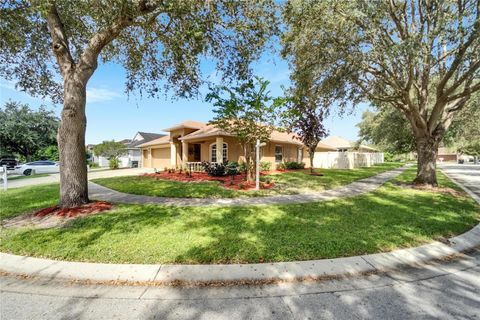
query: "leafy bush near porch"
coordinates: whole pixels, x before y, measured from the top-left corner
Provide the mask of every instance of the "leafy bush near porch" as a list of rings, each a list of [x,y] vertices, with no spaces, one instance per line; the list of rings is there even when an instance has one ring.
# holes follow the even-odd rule
[[[271,163],[266,161],[261,161],[260,164],[260,170],[263,171],[269,171],[271,168]]]
[[[211,176],[224,176],[226,173],[227,169],[225,164],[221,163],[213,163],[205,161],[201,163],[206,173]]]
[[[285,169],[292,170],[304,169],[305,167],[305,163],[301,162],[284,162]]]

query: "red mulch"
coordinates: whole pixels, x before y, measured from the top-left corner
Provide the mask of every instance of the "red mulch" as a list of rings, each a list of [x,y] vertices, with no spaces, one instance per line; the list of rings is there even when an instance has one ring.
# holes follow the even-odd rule
[[[162,179],[167,180],[171,180],[185,182],[195,182],[218,181],[226,188],[237,190],[247,190],[255,188],[255,182],[251,183],[246,181],[246,174],[240,174],[233,176],[228,176],[214,177],[210,176],[206,173],[202,172],[193,172],[191,177],[184,172],[181,173],[177,172],[173,173],[163,172],[157,172],[159,173],[145,174],[144,176],[152,177],[158,180]],[[269,184],[262,182],[260,184],[261,189],[270,189],[275,185],[272,183]]]
[[[112,209],[112,204],[102,201],[96,201],[78,207],[72,208],[60,208],[59,206],[55,206],[43,209],[36,212],[33,215],[37,217],[44,217],[48,215],[53,215],[61,217],[69,217],[67,218],[76,217],[82,215],[89,215],[98,213],[104,211]]]

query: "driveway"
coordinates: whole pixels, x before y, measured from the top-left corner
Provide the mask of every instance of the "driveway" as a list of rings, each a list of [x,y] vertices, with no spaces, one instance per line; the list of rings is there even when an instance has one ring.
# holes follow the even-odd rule
[[[94,285],[56,282],[48,279],[29,279],[0,276],[1,319],[110,319],[229,319],[410,319],[478,319],[480,307],[480,252],[475,251],[452,260],[394,270],[386,273],[339,279],[251,286],[203,287],[161,287]]]
[[[479,197],[480,197],[480,165],[468,164],[452,164],[445,163],[439,164],[439,168],[440,168],[449,176],[466,187],[468,189]]]
[[[133,176],[153,172],[153,168],[128,168],[124,169],[111,170],[107,169],[101,169],[91,170],[88,174],[88,179],[106,178],[122,176]],[[35,177],[8,181],[8,189],[30,186],[53,183],[60,181],[60,174],[52,174],[48,176],[42,177]]]

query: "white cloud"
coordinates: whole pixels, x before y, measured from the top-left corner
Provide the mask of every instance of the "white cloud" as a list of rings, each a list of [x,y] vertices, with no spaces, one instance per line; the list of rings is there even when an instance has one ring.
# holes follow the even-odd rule
[[[117,98],[122,97],[122,94],[118,93],[118,92],[103,88],[88,88],[87,91],[87,103],[92,103],[109,101],[114,99]]]

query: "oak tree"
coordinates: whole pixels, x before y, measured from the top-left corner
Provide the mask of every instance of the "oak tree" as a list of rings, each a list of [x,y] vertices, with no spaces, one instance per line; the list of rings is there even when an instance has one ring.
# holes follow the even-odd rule
[[[287,29],[283,38],[285,55],[294,57],[295,72],[309,70],[313,73],[316,90],[332,94],[344,107],[351,103],[356,104],[363,101],[386,104],[401,111],[407,119],[415,140],[418,162],[415,183],[437,185],[436,172],[436,158],[440,142],[458,112],[466,105],[472,94],[480,90],[480,2],[476,0],[446,0],[438,1],[404,0],[371,1],[367,0],[325,0],[321,1],[305,0],[290,0],[285,7],[284,14]]]
[[[58,134],[58,142],[60,153],[60,206],[65,207],[74,207],[88,202],[87,173],[85,154],[85,132],[87,123],[85,114],[86,88],[100,61],[104,63],[110,62],[122,65],[126,72],[126,91],[155,96],[172,89],[177,96],[188,97],[195,95],[203,80],[200,65],[202,59],[215,61],[215,65],[225,79],[244,78],[249,74],[249,63],[258,56],[259,50],[276,30],[276,5],[273,0],[248,0],[244,1],[228,0],[186,0],[180,1],[158,0],[86,0],[82,1],[70,0],[2,0],[0,10],[0,76],[15,81],[19,89],[36,96],[49,96],[53,101],[64,102]]]

